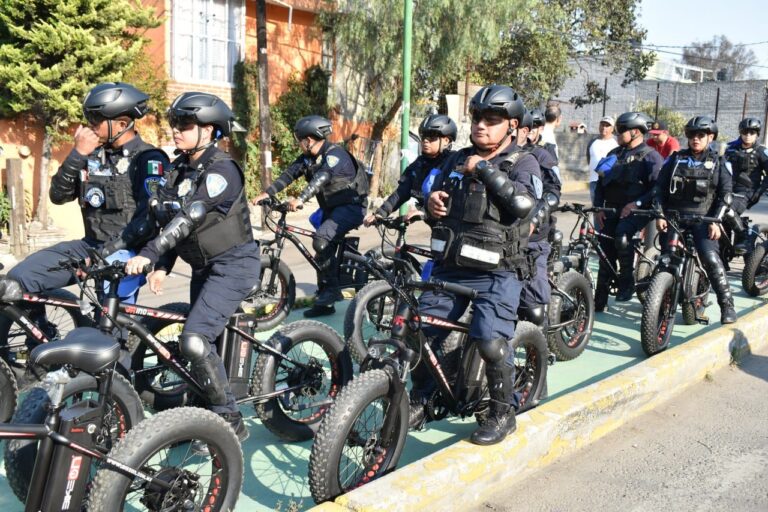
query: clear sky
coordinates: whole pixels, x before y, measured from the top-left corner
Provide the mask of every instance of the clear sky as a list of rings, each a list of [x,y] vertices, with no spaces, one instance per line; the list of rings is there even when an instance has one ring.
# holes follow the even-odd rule
[[[639,22],[648,32],[644,45],[686,46],[693,42],[702,42],[710,40],[714,35],[724,35],[734,43],[749,43],[764,42],[761,44],[748,46],[755,54],[763,68],[755,67],[751,68],[758,78],[768,78],[768,18],[765,12],[768,5],[768,0],[733,0],[729,1],[691,0],[642,0],[639,9]],[[660,60],[681,60],[680,56],[663,53],[657,53]],[[683,53],[681,48],[659,48],[665,52]]]

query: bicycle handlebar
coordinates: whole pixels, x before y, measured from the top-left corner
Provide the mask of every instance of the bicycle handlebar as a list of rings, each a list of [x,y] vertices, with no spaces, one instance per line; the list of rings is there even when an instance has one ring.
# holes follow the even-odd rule
[[[426,281],[411,278],[407,280],[407,285],[416,288],[424,290],[441,290],[458,295],[461,295],[470,298],[476,298],[478,294],[477,290],[455,283],[444,281],[438,279],[432,278]]]
[[[585,205],[578,203],[566,203],[557,208],[558,211],[562,211],[573,212],[578,214],[583,213],[585,214],[590,213],[602,212],[610,214],[614,214],[618,212],[616,208],[593,207],[585,207]]]
[[[722,223],[722,219],[715,217],[706,216],[695,214],[682,214],[675,210],[669,210],[668,215],[663,212],[661,212],[654,210],[643,210],[637,209],[633,211],[633,213],[640,216],[647,216],[654,217],[658,219],[670,220],[670,218],[677,221],[688,222]]]

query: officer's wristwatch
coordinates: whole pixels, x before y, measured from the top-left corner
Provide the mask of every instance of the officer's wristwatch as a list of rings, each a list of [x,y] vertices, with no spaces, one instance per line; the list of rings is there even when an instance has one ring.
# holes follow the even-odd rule
[[[640,208],[641,206],[642,208],[642,202],[641,200],[637,200],[635,203],[636,207]]]

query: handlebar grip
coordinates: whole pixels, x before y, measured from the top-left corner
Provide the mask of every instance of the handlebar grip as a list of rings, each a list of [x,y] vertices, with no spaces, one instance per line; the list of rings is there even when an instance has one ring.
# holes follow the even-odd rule
[[[264,206],[272,206],[276,203],[272,197],[267,197],[257,202],[257,205]]]
[[[452,293],[472,298],[476,298],[478,294],[476,290],[465,286],[454,283],[443,281],[432,278],[428,280],[428,285]]]
[[[701,222],[710,223],[715,223],[720,224],[724,221],[722,219],[715,217],[702,216],[697,219],[701,221]]]
[[[146,265],[142,268],[142,273],[146,275],[147,274],[152,273],[154,270],[154,264],[151,263]]]
[[[631,211],[633,212],[632,213],[639,216],[645,216],[658,217],[662,214],[661,213],[654,210],[648,210],[636,209]]]

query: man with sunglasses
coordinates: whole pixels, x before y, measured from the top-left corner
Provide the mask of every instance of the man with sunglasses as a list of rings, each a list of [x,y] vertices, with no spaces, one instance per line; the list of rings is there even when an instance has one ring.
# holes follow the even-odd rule
[[[644,142],[644,136],[647,132],[651,121],[644,113],[628,112],[619,116],[616,121],[618,147],[613,149],[597,166],[599,176],[595,192],[594,206],[617,209],[615,214],[608,215],[599,211],[595,216],[597,228],[613,239],[601,238],[600,242],[607,258],[600,263],[595,294],[595,311],[604,311],[607,305],[612,276],[611,267],[616,268],[617,259],[619,268],[617,301],[630,301],[634,292],[634,277],[633,273],[634,259],[632,240],[635,234],[642,229],[647,219],[632,215],[632,210],[650,205],[655,181],[663,162],[661,156]]]
[[[133,255],[152,234],[152,228],[147,219],[148,201],[151,191],[170,163],[164,152],[143,141],[135,129],[135,121],[146,115],[148,96],[128,83],[102,83],[91,90],[83,101],[83,113],[89,125],[77,127],[74,138],[75,145],[51,180],[50,199],[55,204],[63,204],[76,199],[80,203],[86,236],[80,240],[62,242],[32,254],[9,271],[8,277],[19,282],[25,291],[36,293],[73,284],[71,272],[64,270],[50,270],[59,265],[59,261],[72,257],[87,258],[89,249],[100,249],[104,257],[120,251],[115,257],[124,260]],[[141,277],[122,279],[118,292],[124,302],[133,302],[145,278]],[[44,324],[44,307],[30,313]]]
[[[316,194],[322,211],[322,220],[313,240],[313,247],[316,253],[315,261],[318,265],[318,289],[314,305],[303,313],[306,318],[335,314],[335,302],[343,299],[339,286],[339,262],[336,253],[346,234],[362,224],[367,206],[368,183],[367,174],[347,150],[328,141],[333,128],[330,120],[318,115],[311,115],[299,119],[294,128],[294,136],[303,153],[261,194],[254,199],[255,203],[277,194],[303,175],[308,183],[298,197],[288,201],[291,212],[299,209]]]
[[[742,120],[739,125],[740,138],[728,144],[724,154],[726,161],[730,163],[733,175],[733,198],[732,209],[740,216],[747,210],[759,202],[760,198],[768,188],[768,148],[758,143],[762,122],[756,118],[749,117]],[[754,243],[753,232],[745,237],[745,230],[740,221],[734,217],[729,217],[729,224],[733,229],[736,236],[734,251],[737,255],[744,255]]]
[[[419,126],[419,134],[421,138],[421,153],[417,159],[406,168],[399,180],[397,188],[382,204],[377,211],[366,216],[364,224],[369,227],[377,218],[385,218],[411,198],[416,200],[417,207],[422,210],[425,206],[424,201],[423,184],[430,174],[438,174],[440,166],[448,156],[452,154],[451,145],[456,140],[457,132],[457,125],[448,115],[434,114],[426,117]]]
[[[655,193],[654,208],[664,211],[670,209],[683,214],[722,217],[727,208],[732,190],[732,178],[729,164],[710,145],[716,139],[717,125],[710,116],[697,116],[690,119],[685,126],[685,134],[688,140],[688,148],[670,156],[659,173]],[[685,228],[692,230],[698,254],[705,269],[720,306],[722,324],[734,323],[737,317],[724,265],[720,257],[718,241],[722,232],[718,223],[699,223]],[[661,236],[662,247],[667,247],[664,241],[668,226],[666,220],[658,219],[656,224]]]
[[[524,251],[530,231],[530,214],[542,191],[539,167],[534,157],[519,146],[516,140],[517,132],[525,113],[523,102],[511,87],[492,85],[481,88],[471,100],[469,108],[472,116],[471,145],[448,158],[428,200],[428,213],[435,222],[432,233],[432,249],[436,262],[433,272],[435,278],[476,289],[478,296],[472,300],[473,314],[469,331],[469,343],[474,343],[485,361],[490,401],[488,419],[471,435],[471,442],[482,445],[497,444],[515,429],[514,363],[511,344],[515,331],[522,281],[530,272]],[[457,320],[465,311],[470,299],[445,292],[424,292],[420,299],[420,313]],[[419,429],[426,420],[426,404],[435,386],[434,380],[423,367],[414,369],[409,426]],[[425,328],[423,332],[433,346],[440,346],[448,333]]]

